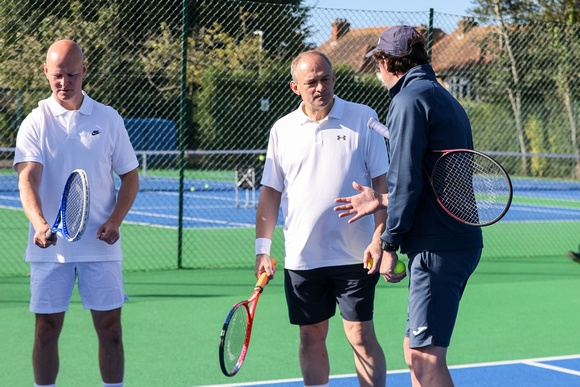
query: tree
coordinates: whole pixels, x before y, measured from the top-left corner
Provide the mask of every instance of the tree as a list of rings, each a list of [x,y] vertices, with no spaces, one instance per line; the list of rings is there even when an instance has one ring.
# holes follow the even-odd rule
[[[521,175],[529,175],[529,164],[527,155],[529,142],[525,129],[525,112],[523,104],[526,91],[526,74],[529,70],[528,66],[530,62],[527,54],[528,42],[521,42],[521,38],[525,32],[525,26],[517,25],[518,21],[525,20],[534,9],[534,5],[526,1],[520,1],[478,0],[478,6],[474,11],[484,18],[494,18],[499,28],[491,33],[484,41],[485,51],[491,51],[495,50],[496,58],[486,71],[493,78],[488,78],[485,82],[495,81],[495,85],[503,85],[509,99],[515,121],[516,131],[521,155]],[[506,25],[506,18],[515,24]]]
[[[235,100],[243,90],[227,83],[228,78],[233,82],[242,82],[250,89],[259,90],[268,77],[277,72],[278,66],[287,64],[292,57],[304,50],[308,30],[304,27],[306,10],[299,7],[299,0],[256,3],[212,0],[201,2],[194,1],[190,3],[190,34],[187,47],[187,74],[188,98],[192,101],[194,108],[192,124],[188,126],[188,140],[190,148],[229,149],[236,145],[227,137],[235,134],[230,125],[217,125],[216,121],[223,112],[207,99],[217,98],[211,92],[218,84],[223,88],[215,91]],[[164,24],[158,34],[152,34],[144,44],[146,49],[139,61],[147,80],[164,95],[179,92],[176,83],[162,82],[157,80],[179,79],[181,68],[181,36],[168,24]],[[244,134],[249,135],[256,125],[246,127]],[[239,109],[230,104],[229,111]],[[230,133],[224,133],[224,129],[230,129]],[[244,145],[254,147],[257,143]]]
[[[580,8],[578,2],[571,0],[539,0],[543,10],[538,17],[543,21],[548,22],[548,30],[550,35],[547,39],[550,43],[552,58],[556,59],[555,71],[551,72],[557,87],[557,95],[564,105],[568,119],[572,147],[576,160],[573,176],[580,179],[580,144],[577,117],[579,95],[580,91],[575,86],[580,84],[577,69],[580,62],[580,38],[577,26],[574,26],[580,18]]]
[[[502,67],[504,76],[502,83],[506,90],[513,111],[520,150],[522,154],[521,172],[525,175],[530,173],[527,157],[531,140],[526,128],[528,119],[531,119],[530,126],[536,128],[539,122],[536,114],[539,106],[538,100],[543,100],[545,107],[551,95],[534,92],[531,88],[539,83],[543,84],[542,90],[555,89],[555,94],[564,106],[569,124],[573,150],[576,156],[580,155],[577,122],[577,108],[578,92],[575,87],[578,83],[579,78],[576,70],[580,61],[578,50],[580,43],[577,28],[567,27],[564,23],[573,24],[578,20],[580,9],[577,1],[567,0],[540,0],[536,1],[522,0],[478,0],[474,12],[484,19],[490,20],[495,17],[499,32],[495,41],[495,47],[499,47],[496,63],[492,66],[501,73]],[[580,177],[580,160],[577,159],[574,176]],[[533,136],[547,135],[534,129]],[[549,64],[550,73],[547,77],[545,64]],[[489,36],[487,43],[495,40]]]
[[[192,14],[191,18],[194,31],[194,36],[201,37],[217,23],[221,26],[223,32],[237,41],[245,40],[249,36],[259,36],[262,49],[272,57],[280,61],[285,61],[290,59],[298,52],[302,51],[304,47],[304,41],[310,34],[305,22],[309,8],[300,6],[302,0],[259,0],[252,2],[212,0],[207,0],[202,2],[193,1],[190,9]]]

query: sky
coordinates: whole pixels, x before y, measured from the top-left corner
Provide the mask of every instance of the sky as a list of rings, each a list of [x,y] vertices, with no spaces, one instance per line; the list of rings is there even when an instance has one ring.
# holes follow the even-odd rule
[[[429,9],[433,7],[435,14],[453,15],[449,17],[436,18],[435,23],[441,23],[435,26],[449,33],[457,27],[457,23],[451,20],[460,20],[459,16],[468,16],[473,14],[467,10],[475,7],[474,0],[353,0],[303,0],[302,5],[313,7],[334,9],[357,10],[348,12],[369,11],[378,11],[408,13],[418,12],[428,16]],[[427,24],[427,20],[420,21],[410,16],[402,20],[389,19],[389,23],[382,19],[383,14],[367,13],[368,18],[363,20],[356,14],[349,14],[341,15],[340,11],[329,13],[317,13],[317,19],[312,19],[316,22],[311,29],[311,36],[308,40],[316,46],[321,44],[331,38],[331,30],[330,26],[334,20],[338,16],[347,18],[351,28],[361,28],[382,26],[386,23],[397,24],[406,23],[413,24]]]
[[[302,4],[308,6],[315,6],[323,8],[340,8],[347,9],[370,10],[408,12],[427,12],[431,7],[437,12],[458,15],[469,15],[467,10],[474,7],[473,0],[406,0],[408,1],[371,0],[304,0]]]

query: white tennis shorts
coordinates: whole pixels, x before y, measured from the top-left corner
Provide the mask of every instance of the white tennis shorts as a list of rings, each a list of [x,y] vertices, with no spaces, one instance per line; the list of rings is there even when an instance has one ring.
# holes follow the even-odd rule
[[[68,311],[70,301],[77,277],[78,279],[78,289],[84,309],[90,309],[98,311],[106,311],[116,309],[123,306],[125,301],[129,299],[124,291],[122,268],[122,261],[106,261],[104,262],[87,262],[69,263],[47,262],[30,262],[31,267],[30,284],[31,292],[30,311],[39,314],[50,314]]]

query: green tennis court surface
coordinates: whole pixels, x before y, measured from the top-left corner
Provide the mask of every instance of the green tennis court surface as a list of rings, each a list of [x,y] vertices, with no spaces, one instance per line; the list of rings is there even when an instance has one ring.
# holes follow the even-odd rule
[[[131,299],[123,310],[124,337],[126,360],[126,386],[193,386],[295,379],[300,377],[297,355],[298,347],[298,329],[287,322],[281,271],[267,287],[258,304],[252,339],[246,362],[235,378],[226,378],[221,372],[218,359],[219,336],[226,314],[234,303],[248,297],[255,283],[252,270],[188,270],[126,273],[126,289]],[[562,255],[557,257],[483,260],[467,287],[448,357],[450,366],[580,354],[580,331],[576,328],[580,317],[580,266]],[[0,386],[30,386],[32,382],[31,354],[34,319],[28,308],[28,278],[0,278],[0,330],[4,349],[0,356],[5,371],[0,374]],[[97,365],[96,339],[88,311],[83,311],[76,293],[66,318],[60,346],[61,362],[58,386],[101,386]],[[405,321],[407,282],[395,285],[382,282],[378,287],[375,314],[377,334],[385,352],[389,370],[405,370],[402,343]],[[352,353],[344,335],[340,319],[335,317],[332,321],[328,342],[332,375],[354,375]],[[504,374],[502,386],[517,386],[521,369],[516,368]]]

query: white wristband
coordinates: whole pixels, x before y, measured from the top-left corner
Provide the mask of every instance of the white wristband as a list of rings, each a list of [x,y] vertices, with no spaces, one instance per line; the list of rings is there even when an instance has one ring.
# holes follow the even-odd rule
[[[272,242],[270,239],[264,238],[257,238],[255,241],[255,253],[256,255],[263,254],[270,255],[271,246]]]

